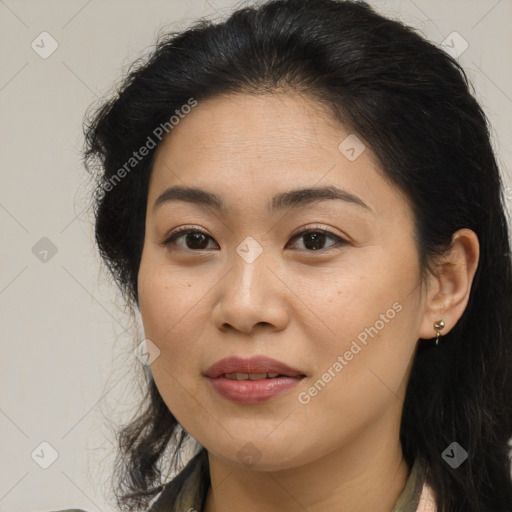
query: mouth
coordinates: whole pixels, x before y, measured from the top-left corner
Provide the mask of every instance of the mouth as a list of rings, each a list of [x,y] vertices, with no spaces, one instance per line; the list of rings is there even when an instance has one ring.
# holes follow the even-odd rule
[[[245,359],[234,357],[222,359],[210,367],[205,373],[213,389],[223,398],[242,404],[259,404],[267,401],[290,390],[306,377],[304,373],[279,361],[261,356],[257,356],[250,359]]]
[[[242,381],[249,380],[255,381],[256,380],[273,379],[281,377],[301,378],[305,376],[301,375],[287,375],[275,373],[226,373],[228,374],[223,374],[219,377],[223,377],[227,379]]]
[[[224,399],[241,404],[252,405],[261,404],[287,392],[299,384],[305,376],[299,376],[293,377],[281,375],[276,375],[275,377],[265,376],[268,374],[231,374],[239,377],[228,376],[224,374],[215,378],[208,378],[213,390]]]
[[[287,377],[298,378],[306,376],[303,372],[286,364],[286,363],[264,356],[257,356],[247,359],[235,356],[231,356],[218,361],[208,368],[204,374],[208,377],[215,378],[222,376],[229,379],[244,380],[258,380],[281,377]]]

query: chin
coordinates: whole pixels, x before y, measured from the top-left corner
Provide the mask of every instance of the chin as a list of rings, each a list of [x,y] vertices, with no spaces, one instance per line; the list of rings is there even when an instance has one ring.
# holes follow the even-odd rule
[[[231,439],[226,445],[219,445],[218,440],[214,441],[210,446],[202,444],[216,457],[223,460],[225,463],[242,470],[261,471],[276,471],[288,469],[299,466],[308,462],[304,448],[300,443],[276,438],[271,440],[266,437],[268,431],[258,436],[248,436]]]

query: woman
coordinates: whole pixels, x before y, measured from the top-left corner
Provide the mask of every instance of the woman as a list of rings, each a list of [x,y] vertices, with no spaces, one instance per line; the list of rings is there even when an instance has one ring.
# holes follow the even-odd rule
[[[137,352],[148,365],[147,396],[139,412],[119,434],[118,505],[127,510],[225,512],[291,510],[360,512],[471,511],[512,511],[512,490],[508,442],[512,435],[512,272],[502,186],[484,114],[469,90],[464,72],[455,60],[404,25],[378,15],[364,2],[325,0],[276,0],[239,10],[222,23],[199,22],[184,33],[165,36],[147,61],[131,71],[114,98],[106,101],[87,123],[85,162],[98,179],[95,198],[96,238],[102,257],[130,305],[140,312],[146,339]],[[174,479],[167,475],[180,467],[179,453],[186,440],[196,441],[194,456]]]

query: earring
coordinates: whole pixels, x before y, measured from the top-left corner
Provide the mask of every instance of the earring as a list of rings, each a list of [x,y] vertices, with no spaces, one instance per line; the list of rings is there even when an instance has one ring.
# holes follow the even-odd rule
[[[435,321],[433,325],[436,332],[436,345],[440,344],[439,343],[439,340],[441,335],[439,331],[445,328],[445,324],[444,320],[440,320],[436,322]]]

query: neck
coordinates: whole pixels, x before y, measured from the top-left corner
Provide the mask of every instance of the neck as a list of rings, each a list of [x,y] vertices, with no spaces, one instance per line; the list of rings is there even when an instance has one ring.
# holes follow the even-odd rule
[[[299,511],[318,512],[333,510],[340,512],[391,512],[404,487],[410,471],[403,457],[399,441],[399,429],[397,425],[392,430],[384,428],[382,424],[373,424],[343,446],[307,464],[289,469],[268,472],[240,469],[208,452],[211,483],[206,500],[205,512],[268,512],[278,510],[285,512]],[[394,437],[388,436],[391,431]]]

